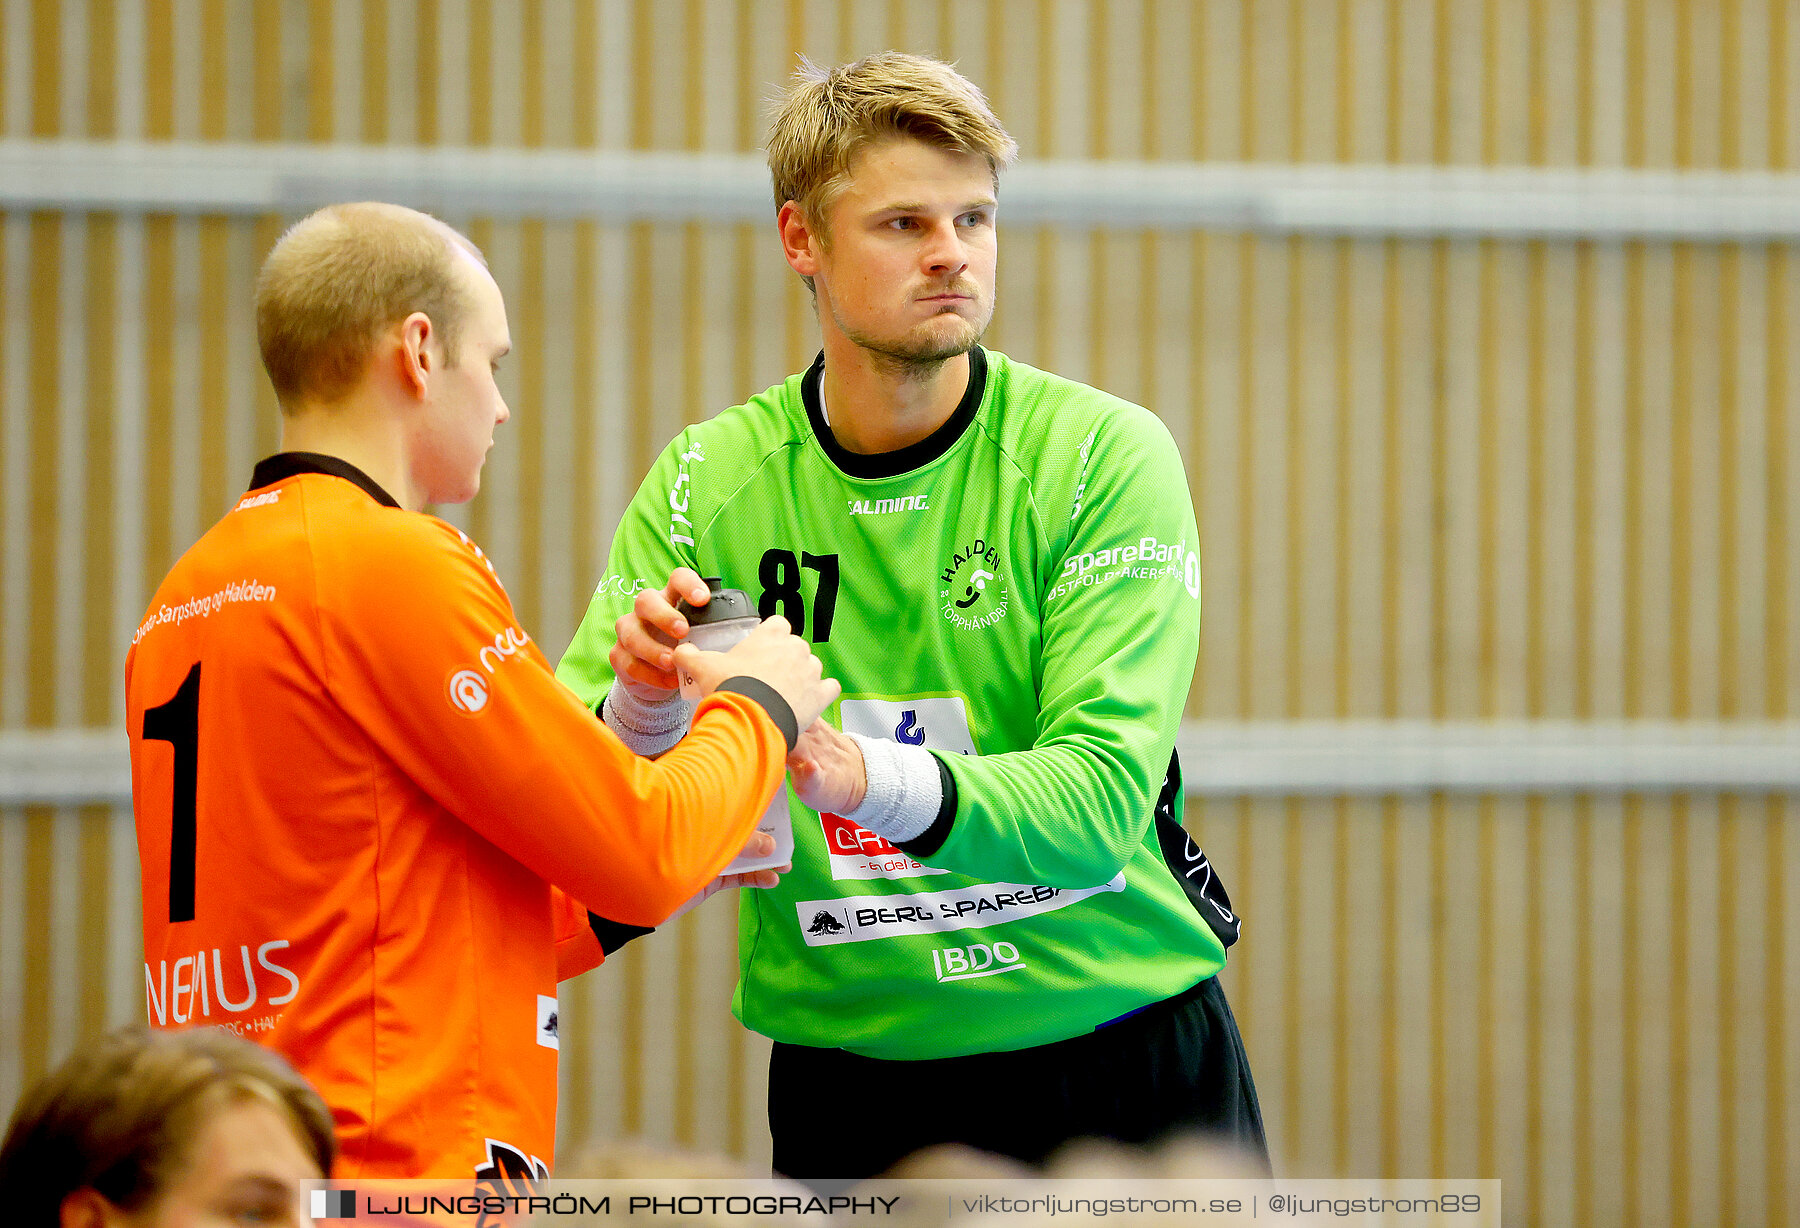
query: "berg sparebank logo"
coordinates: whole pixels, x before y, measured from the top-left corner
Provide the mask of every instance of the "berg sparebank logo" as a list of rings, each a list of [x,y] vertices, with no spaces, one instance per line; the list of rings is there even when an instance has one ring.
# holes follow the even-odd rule
[[[976,538],[957,549],[940,573],[940,608],[945,618],[963,630],[973,630],[993,625],[1005,617],[1009,606],[1009,591],[1003,571],[999,545],[984,538]]]

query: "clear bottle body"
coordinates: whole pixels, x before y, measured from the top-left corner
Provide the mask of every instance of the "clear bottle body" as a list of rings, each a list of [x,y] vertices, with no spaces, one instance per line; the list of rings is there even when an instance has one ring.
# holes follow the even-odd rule
[[[789,804],[789,791],[785,781],[777,790],[770,805],[758,821],[758,830],[772,836],[776,842],[774,853],[761,857],[741,856],[729,864],[723,873],[734,874],[791,864],[794,843]],[[711,623],[700,623],[691,626],[685,641],[704,651],[726,651],[746,637],[761,621],[755,618],[740,618]],[[700,698],[698,687],[685,675],[682,679],[682,695],[692,703]]]

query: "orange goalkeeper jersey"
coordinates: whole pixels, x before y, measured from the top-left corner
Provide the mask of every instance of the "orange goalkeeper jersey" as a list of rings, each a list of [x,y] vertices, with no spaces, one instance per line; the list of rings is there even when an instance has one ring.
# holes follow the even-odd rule
[[[558,982],[602,960],[586,910],[629,924],[656,925],[739,852],[783,775],[787,738],[770,711],[746,695],[721,691],[698,706],[690,736],[655,763],[631,754],[553,675],[480,550],[447,522],[401,509],[369,477],[338,459],[286,453],[259,464],[251,492],[179,560],[153,599],[126,662],[133,797],[142,873],[147,1012],[155,1028],[217,1024],[281,1050],[324,1096],[337,1118],[340,1177],[516,1177],[548,1172],[555,1128]]]

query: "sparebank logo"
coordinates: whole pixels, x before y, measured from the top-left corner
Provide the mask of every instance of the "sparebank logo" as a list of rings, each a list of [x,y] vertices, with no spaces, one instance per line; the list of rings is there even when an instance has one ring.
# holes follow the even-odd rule
[[[947,934],[957,931],[986,929],[1070,907],[1103,892],[1122,892],[1127,888],[1123,871],[1108,882],[1093,888],[1068,889],[1039,884],[980,883],[936,892],[893,893],[795,901],[796,919],[808,947],[854,943],[926,934]]]
[[[969,946],[932,950],[932,956],[936,978],[940,983],[987,977],[1024,969],[1026,965],[1015,945],[1004,941],[991,944],[973,944]]]
[[[465,715],[475,715],[484,710],[488,702],[489,694],[486,681],[481,674],[469,669],[459,669],[450,675],[447,685],[448,697],[453,708]]]
[[[1200,594],[1200,567],[1198,555],[1184,542],[1165,543],[1150,535],[1131,542],[1086,552],[1073,552],[1066,556],[1057,582],[1047,594],[1046,599],[1053,599],[1080,588],[1104,585],[1119,579],[1173,579],[1184,587],[1191,597],[1198,599]]]

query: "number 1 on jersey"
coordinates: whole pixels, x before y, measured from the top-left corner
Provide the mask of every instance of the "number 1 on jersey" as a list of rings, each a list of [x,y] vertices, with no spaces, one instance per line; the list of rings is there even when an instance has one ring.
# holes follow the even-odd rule
[[[141,735],[143,739],[171,742],[174,751],[169,878],[169,922],[191,921],[195,914],[196,817],[197,772],[198,702],[201,667],[196,661],[171,700],[144,712]]]

